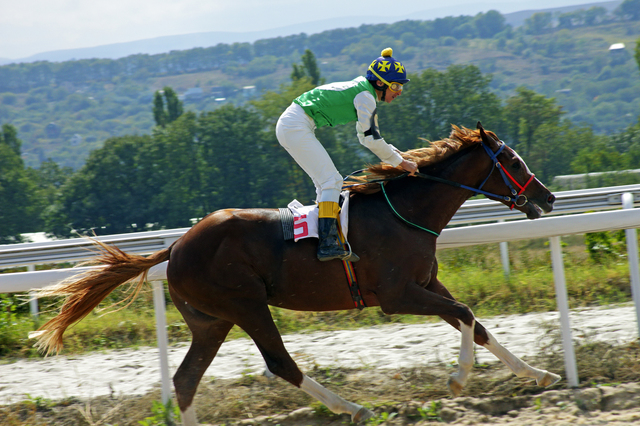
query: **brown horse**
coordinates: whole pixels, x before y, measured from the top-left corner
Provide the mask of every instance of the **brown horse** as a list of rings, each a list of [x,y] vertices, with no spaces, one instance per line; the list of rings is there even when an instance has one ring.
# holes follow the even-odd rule
[[[341,262],[321,262],[316,259],[316,240],[285,241],[278,211],[273,209],[228,209],[214,212],[203,219],[171,246],[148,257],[127,254],[114,247],[102,246],[101,269],[41,291],[41,295],[67,295],[60,314],[41,327],[38,345],[48,352],[61,350],[64,330],[88,314],[116,287],[142,276],[135,290],[139,290],[150,267],[168,260],[167,276],[170,295],[192,332],[191,347],[173,379],[184,425],[197,425],[193,400],[199,382],[234,324],[242,328],[253,340],[263,356],[270,371],[316,398],[336,413],[349,413],[354,423],[368,419],[373,413],[332,393],[302,373],[285,348],[268,306],[305,311],[325,311],[355,309]],[[555,197],[532,175],[522,159],[491,132],[485,132],[479,122],[477,130],[454,127],[449,138],[403,154],[419,163],[419,176],[398,178],[402,171],[383,165],[369,167],[367,176],[357,180],[362,184],[351,188],[349,241],[362,259],[354,265],[364,301],[368,307],[379,306],[385,314],[438,315],[462,333],[458,371],[449,380],[450,391],[457,396],[465,384],[473,362],[473,342],[488,349],[518,376],[535,379],[540,386],[548,386],[559,380],[561,376],[531,367],[509,352],[477,321],[469,308],[455,299],[437,278],[436,238],[465,200],[478,191],[517,209],[532,219],[552,210]],[[384,186],[371,181],[386,180]]]

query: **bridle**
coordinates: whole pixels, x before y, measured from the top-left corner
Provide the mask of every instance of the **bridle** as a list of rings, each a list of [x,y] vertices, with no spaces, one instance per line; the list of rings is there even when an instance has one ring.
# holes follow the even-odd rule
[[[478,192],[498,198],[502,198],[504,201],[511,202],[510,208],[512,211],[515,206],[522,207],[529,201],[523,193],[536,176],[532,173],[525,185],[520,185],[503,166],[497,158],[499,154],[503,151],[506,145],[502,140],[501,145],[495,154],[488,145],[482,142],[483,147],[493,162],[495,167],[499,170],[504,182],[509,189],[512,196],[497,196],[494,194]],[[484,185],[491,175],[492,171],[489,174],[485,179],[480,186],[479,189]],[[518,187],[519,191],[516,190],[511,183],[515,184]],[[519,202],[520,198],[524,201]],[[472,188],[467,188],[472,190]]]
[[[524,193],[529,184],[534,180],[535,175],[533,173],[524,185],[520,185],[503,166],[497,158],[507,145],[502,141],[500,141],[501,145],[495,153],[492,150],[483,140],[481,143],[485,151],[489,156],[493,163],[488,175],[481,183],[477,189],[454,181],[418,172],[413,176],[426,179],[473,191],[476,195],[479,194],[494,198],[499,199],[511,204],[510,209],[512,210],[515,206],[520,207],[524,206],[529,200]],[[438,233],[413,223],[401,216],[392,205],[386,193],[384,182],[403,178],[410,175],[408,171],[402,174],[391,178],[385,178],[373,180],[363,184],[375,183],[380,183],[382,193],[393,212],[403,221],[409,225],[430,233],[438,237]],[[505,184],[508,188],[511,195],[498,195],[481,189],[492,175],[494,167],[498,169]],[[345,180],[354,175],[364,172],[364,168],[348,175]],[[362,184],[353,184],[342,188],[348,188]],[[514,184],[519,190],[514,189]]]

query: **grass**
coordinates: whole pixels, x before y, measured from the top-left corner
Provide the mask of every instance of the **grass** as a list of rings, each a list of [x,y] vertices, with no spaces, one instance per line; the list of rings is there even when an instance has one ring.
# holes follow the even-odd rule
[[[438,254],[440,268],[438,276],[456,298],[468,305],[478,317],[556,310],[555,290],[549,252],[545,239],[510,243],[511,274],[507,278],[502,270],[498,245],[476,246],[467,248],[442,250]],[[596,256],[585,247],[584,236],[573,236],[565,239],[563,245],[567,289],[571,308],[626,302],[631,300],[628,265],[622,254],[625,250],[613,241],[605,255]],[[151,290],[142,293],[131,307],[115,313],[94,312],[66,332],[64,354],[78,354],[94,351],[156,345],[155,321]],[[409,315],[386,315],[378,308],[333,312],[298,312],[272,308],[272,315],[282,334],[348,329],[391,323],[413,323],[438,320],[436,317],[421,317]],[[28,313],[28,306],[17,304],[18,297],[4,295],[0,303],[0,362],[10,362],[18,358],[40,356],[33,347],[33,341],[27,338],[28,333],[38,327]],[[167,323],[170,343],[189,342],[191,333],[167,295]],[[41,306],[52,305],[40,317],[41,322],[51,317],[58,307],[59,301],[44,301]],[[248,336],[235,326],[227,339],[234,339]],[[107,299],[105,307],[118,300],[119,296],[117,291]]]

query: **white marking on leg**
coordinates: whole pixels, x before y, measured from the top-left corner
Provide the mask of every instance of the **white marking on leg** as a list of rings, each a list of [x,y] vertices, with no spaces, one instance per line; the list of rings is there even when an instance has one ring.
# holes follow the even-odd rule
[[[561,378],[559,375],[543,370],[532,367],[514,355],[500,344],[490,332],[486,331],[489,338],[488,342],[483,346],[487,349],[509,368],[516,376],[535,379],[538,385],[545,387],[554,384]]]
[[[355,423],[363,421],[373,416],[373,413],[367,409],[357,404],[345,400],[322,386],[312,379],[305,375],[304,374],[300,388],[305,392],[318,400],[324,404],[333,412],[337,414],[344,413],[351,414],[352,421]]]
[[[474,331],[475,325],[475,321],[474,319],[469,327],[460,320],[461,342],[458,366],[458,372],[451,375],[449,381],[449,388],[454,395],[458,396],[466,383],[473,364]]]
[[[264,369],[263,375],[269,379],[273,379],[277,376],[269,370],[268,366],[265,361],[265,371]]]
[[[182,424],[184,426],[197,426],[197,420],[195,410],[193,406],[194,405],[190,405],[186,410],[181,412],[181,416]]]

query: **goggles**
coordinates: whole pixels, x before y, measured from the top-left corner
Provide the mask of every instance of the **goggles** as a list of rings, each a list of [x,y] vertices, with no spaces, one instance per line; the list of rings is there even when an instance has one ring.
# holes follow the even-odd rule
[[[403,84],[396,82],[388,82],[377,73],[375,71],[371,65],[369,69],[378,79],[388,86],[389,90],[395,93],[401,93],[403,89]]]

